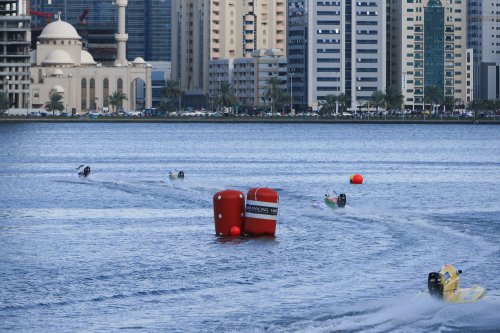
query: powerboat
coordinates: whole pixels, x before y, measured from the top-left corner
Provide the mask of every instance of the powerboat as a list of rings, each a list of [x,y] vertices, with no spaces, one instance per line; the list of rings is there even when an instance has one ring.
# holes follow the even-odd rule
[[[91,170],[90,166],[82,165],[81,165],[77,168],[78,176],[85,178],[89,176],[91,172]]]
[[[447,303],[472,303],[477,301],[485,295],[485,288],[477,285],[475,285],[469,288],[460,288],[460,275],[462,271],[449,264],[445,264],[439,272],[431,272],[428,276],[428,290],[430,295],[434,297],[442,300]]]
[[[326,205],[332,208],[345,208],[347,200],[346,195],[342,193],[343,194],[338,195],[334,194],[325,194],[325,198],[324,200]]]
[[[184,172],[181,170],[179,171],[176,169],[169,171],[169,179],[172,180],[184,180]]]

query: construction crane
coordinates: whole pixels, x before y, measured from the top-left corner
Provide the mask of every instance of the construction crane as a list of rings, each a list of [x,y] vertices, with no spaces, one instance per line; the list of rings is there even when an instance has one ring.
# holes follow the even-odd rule
[[[35,16],[42,17],[45,19],[46,24],[50,23],[52,20],[55,14],[47,12],[36,11],[28,10],[28,14],[31,15]]]
[[[81,25],[86,25],[86,23],[85,19],[90,11],[90,8],[86,8],[79,17],[79,21]]]

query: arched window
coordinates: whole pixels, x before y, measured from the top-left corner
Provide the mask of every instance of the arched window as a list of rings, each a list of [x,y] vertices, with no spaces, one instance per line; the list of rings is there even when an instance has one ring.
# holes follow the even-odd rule
[[[86,111],[87,109],[87,80],[84,78],[82,78],[81,83],[81,109],[82,111]]]
[[[96,98],[95,87],[95,79],[93,78],[91,78],[89,82],[89,99],[91,106],[92,109],[97,110],[97,106],[98,102]]]
[[[103,80],[103,93],[102,95],[104,100],[102,105],[107,107],[109,104],[109,94],[110,96],[109,89],[109,80],[110,79],[106,78],[104,79]]]
[[[119,92],[123,92],[123,80],[120,78],[118,78],[117,81],[117,91]]]

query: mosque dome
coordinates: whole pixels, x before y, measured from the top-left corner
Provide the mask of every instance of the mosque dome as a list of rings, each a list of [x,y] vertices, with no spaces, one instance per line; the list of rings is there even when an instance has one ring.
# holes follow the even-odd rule
[[[54,49],[56,50],[51,51],[43,61],[42,64],[45,65],[73,65],[74,63],[73,59],[70,57],[68,53],[64,51],[59,49]]]
[[[138,57],[134,59],[133,64],[136,65],[142,65],[146,64],[144,59],[142,57]]]
[[[82,38],[78,34],[75,28],[70,24],[59,19],[59,20],[53,22],[47,25],[43,30],[39,38],[40,39],[75,39],[79,40]]]
[[[84,50],[81,50],[81,64],[84,65],[96,65],[96,63],[94,59],[90,53]]]

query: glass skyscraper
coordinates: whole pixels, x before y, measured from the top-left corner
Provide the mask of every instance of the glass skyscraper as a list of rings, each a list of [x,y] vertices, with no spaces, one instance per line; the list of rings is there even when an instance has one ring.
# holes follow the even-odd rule
[[[46,0],[31,0],[31,10],[37,12],[35,16],[32,11],[34,32],[35,38],[37,29],[41,30],[48,22],[54,20],[56,12],[61,11],[63,19],[75,26],[83,38],[88,40],[88,48],[96,60],[105,62],[113,59],[108,59],[116,54],[116,46],[114,42],[114,34],[117,28],[116,9],[112,0],[88,0],[84,2],[80,0],[52,0],[50,5]],[[127,10],[127,21],[126,31],[129,36],[127,44],[127,57],[130,61],[137,57],[141,57],[148,61],[170,61],[170,50],[171,0],[129,0]]]
[[[170,61],[171,35],[171,0],[129,0],[127,12],[127,32],[129,36],[127,53],[130,60],[136,57],[142,57],[148,61]]]
[[[445,45],[444,40],[445,36],[444,29],[445,12],[439,0],[432,0],[434,1],[429,1],[428,6],[424,8],[424,87],[434,86],[438,87],[444,93],[444,64],[445,56],[444,47]],[[414,67],[418,67],[416,63]]]
[[[431,86],[437,86],[448,102],[453,101],[458,105],[462,105],[466,103],[468,96],[468,68],[466,40],[467,32],[466,1],[460,0],[426,0],[413,1],[390,0],[390,32],[389,36],[390,58],[390,85],[401,91],[404,96],[405,108],[420,112],[432,106],[425,97],[425,91]]]

